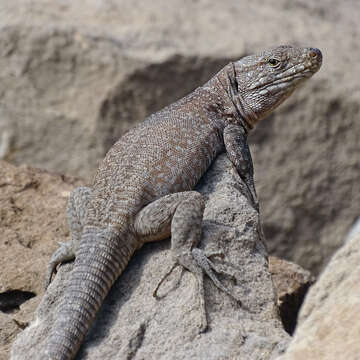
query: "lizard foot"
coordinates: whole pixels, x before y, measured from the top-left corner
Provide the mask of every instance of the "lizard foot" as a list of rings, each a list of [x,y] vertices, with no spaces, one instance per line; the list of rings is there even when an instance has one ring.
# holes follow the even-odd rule
[[[60,245],[58,249],[55,251],[51,257],[48,267],[45,283],[45,290],[50,284],[52,279],[52,275],[57,273],[57,268],[58,264],[68,261],[73,260],[75,257],[75,251],[73,250],[72,243],[71,241],[70,241],[66,243],[58,242],[59,246]]]
[[[215,272],[219,273],[214,263],[209,259],[212,257],[219,257],[224,258],[223,252],[217,252],[205,253],[202,249],[194,248],[191,252],[190,257],[186,256],[187,260],[179,258],[161,279],[157,285],[153,293],[153,297],[159,299],[158,292],[159,289],[167,277],[173,272],[176,267],[181,265],[182,271],[177,284],[179,283],[183,273],[184,268],[186,268],[193,273],[197,280],[199,300],[199,304],[201,313],[201,319],[199,327],[199,333],[203,333],[207,330],[208,326],[206,314],[204,289],[203,278],[203,273],[205,272],[219,289],[223,291],[238,302],[241,306],[241,300],[220,282],[215,273]],[[225,272],[226,275],[231,275]]]
[[[240,298],[239,298],[232,292],[222,284],[216,276],[215,272],[220,272],[216,268],[215,264],[208,258],[216,256],[224,257],[223,253],[219,252],[215,252],[213,253],[207,254],[202,250],[198,248],[194,248],[192,251],[192,255],[196,262],[199,267],[206,273],[209,278],[213,281],[214,285],[234,299],[241,305],[242,303]],[[232,276],[227,273],[224,274]]]

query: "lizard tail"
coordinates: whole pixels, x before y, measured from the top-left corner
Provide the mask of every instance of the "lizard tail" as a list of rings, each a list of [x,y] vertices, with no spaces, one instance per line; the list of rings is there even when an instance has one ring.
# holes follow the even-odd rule
[[[124,270],[135,249],[130,249],[129,244],[135,243],[129,239],[129,234],[121,236],[116,232],[112,230],[105,230],[100,233],[97,229],[92,232],[88,231],[82,235],[80,247],[78,251],[73,270],[52,331],[50,335],[48,344],[45,348],[45,357],[42,359],[61,360],[69,360],[74,358],[104,299],[115,281]]]

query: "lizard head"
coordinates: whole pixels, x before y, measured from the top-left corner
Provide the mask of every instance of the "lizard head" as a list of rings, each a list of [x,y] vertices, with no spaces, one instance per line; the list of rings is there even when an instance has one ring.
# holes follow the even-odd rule
[[[228,92],[235,107],[237,112],[246,123],[251,128],[259,121],[265,117],[287,98],[290,96],[297,87],[319,70],[322,62],[322,55],[319,49],[313,48],[304,48],[288,46],[280,46],[255,55],[247,56],[233,63],[230,63],[227,68],[228,84]]]

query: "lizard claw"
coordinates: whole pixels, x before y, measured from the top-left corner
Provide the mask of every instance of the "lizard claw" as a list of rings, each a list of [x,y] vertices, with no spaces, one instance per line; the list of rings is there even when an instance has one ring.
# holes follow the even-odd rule
[[[161,279],[157,285],[153,292],[153,297],[157,298],[155,299],[159,299],[159,298],[158,294],[157,294],[160,287],[165,280],[173,271],[178,265],[179,267],[179,263],[175,262],[169,270]]]
[[[221,251],[213,250],[215,251],[206,251],[206,253],[204,254],[208,259],[214,257],[218,257],[222,259],[226,258],[225,257],[224,253]],[[199,249],[198,249],[198,250],[202,251]]]

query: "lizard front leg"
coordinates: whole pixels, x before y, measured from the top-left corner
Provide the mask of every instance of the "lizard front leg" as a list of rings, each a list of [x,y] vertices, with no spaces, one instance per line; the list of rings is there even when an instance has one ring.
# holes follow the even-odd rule
[[[259,204],[255,188],[253,164],[251,155],[247,140],[247,135],[243,127],[238,125],[228,125],[224,130],[223,136],[226,150],[229,158],[235,167],[239,175],[246,185],[253,205],[257,212],[259,212]],[[259,237],[266,249],[265,235],[259,216]]]
[[[258,212],[259,210],[259,205],[255,187],[253,175],[254,175],[253,164],[251,155],[247,140],[247,135],[243,127],[238,125],[229,125],[225,127],[223,134],[225,147],[228,157],[235,167],[238,173],[241,178],[245,183],[248,189],[253,205]]]
[[[68,221],[70,230],[70,240],[65,243],[59,243],[59,247],[53,254],[50,260],[48,267],[46,278],[45,289],[49,286],[53,274],[55,274],[57,265],[63,262],[69,261],[74,259],[79,245],[87,208],[91,193],[91,189],[87,187],[80,187],[73,190],[69,197],[68,203],[66,211]]]
[[[198,293],[199,297],[201,316],[200,332],[206,331],[207,323],[204,295],[203,276],[204,271],[212,280],[217,287],[239,301],[240,301],[231,291],[221,284],[214,272],[215,266],[201,249],[195,248],[201,239],[203,213],[205,204],[201,194],[194,191],[171,194],[159,199],[142,209],[136,217],[134,225],[137,235],[141,238],[143,242],[155,241],[164,239],[171,235],[171,249],[174,260],[174,264],[164,277],[168,276],[177,264],[181,265],[194,274],[197,280]],[[156,289],[155,293],[162,282],[163,278]]]

